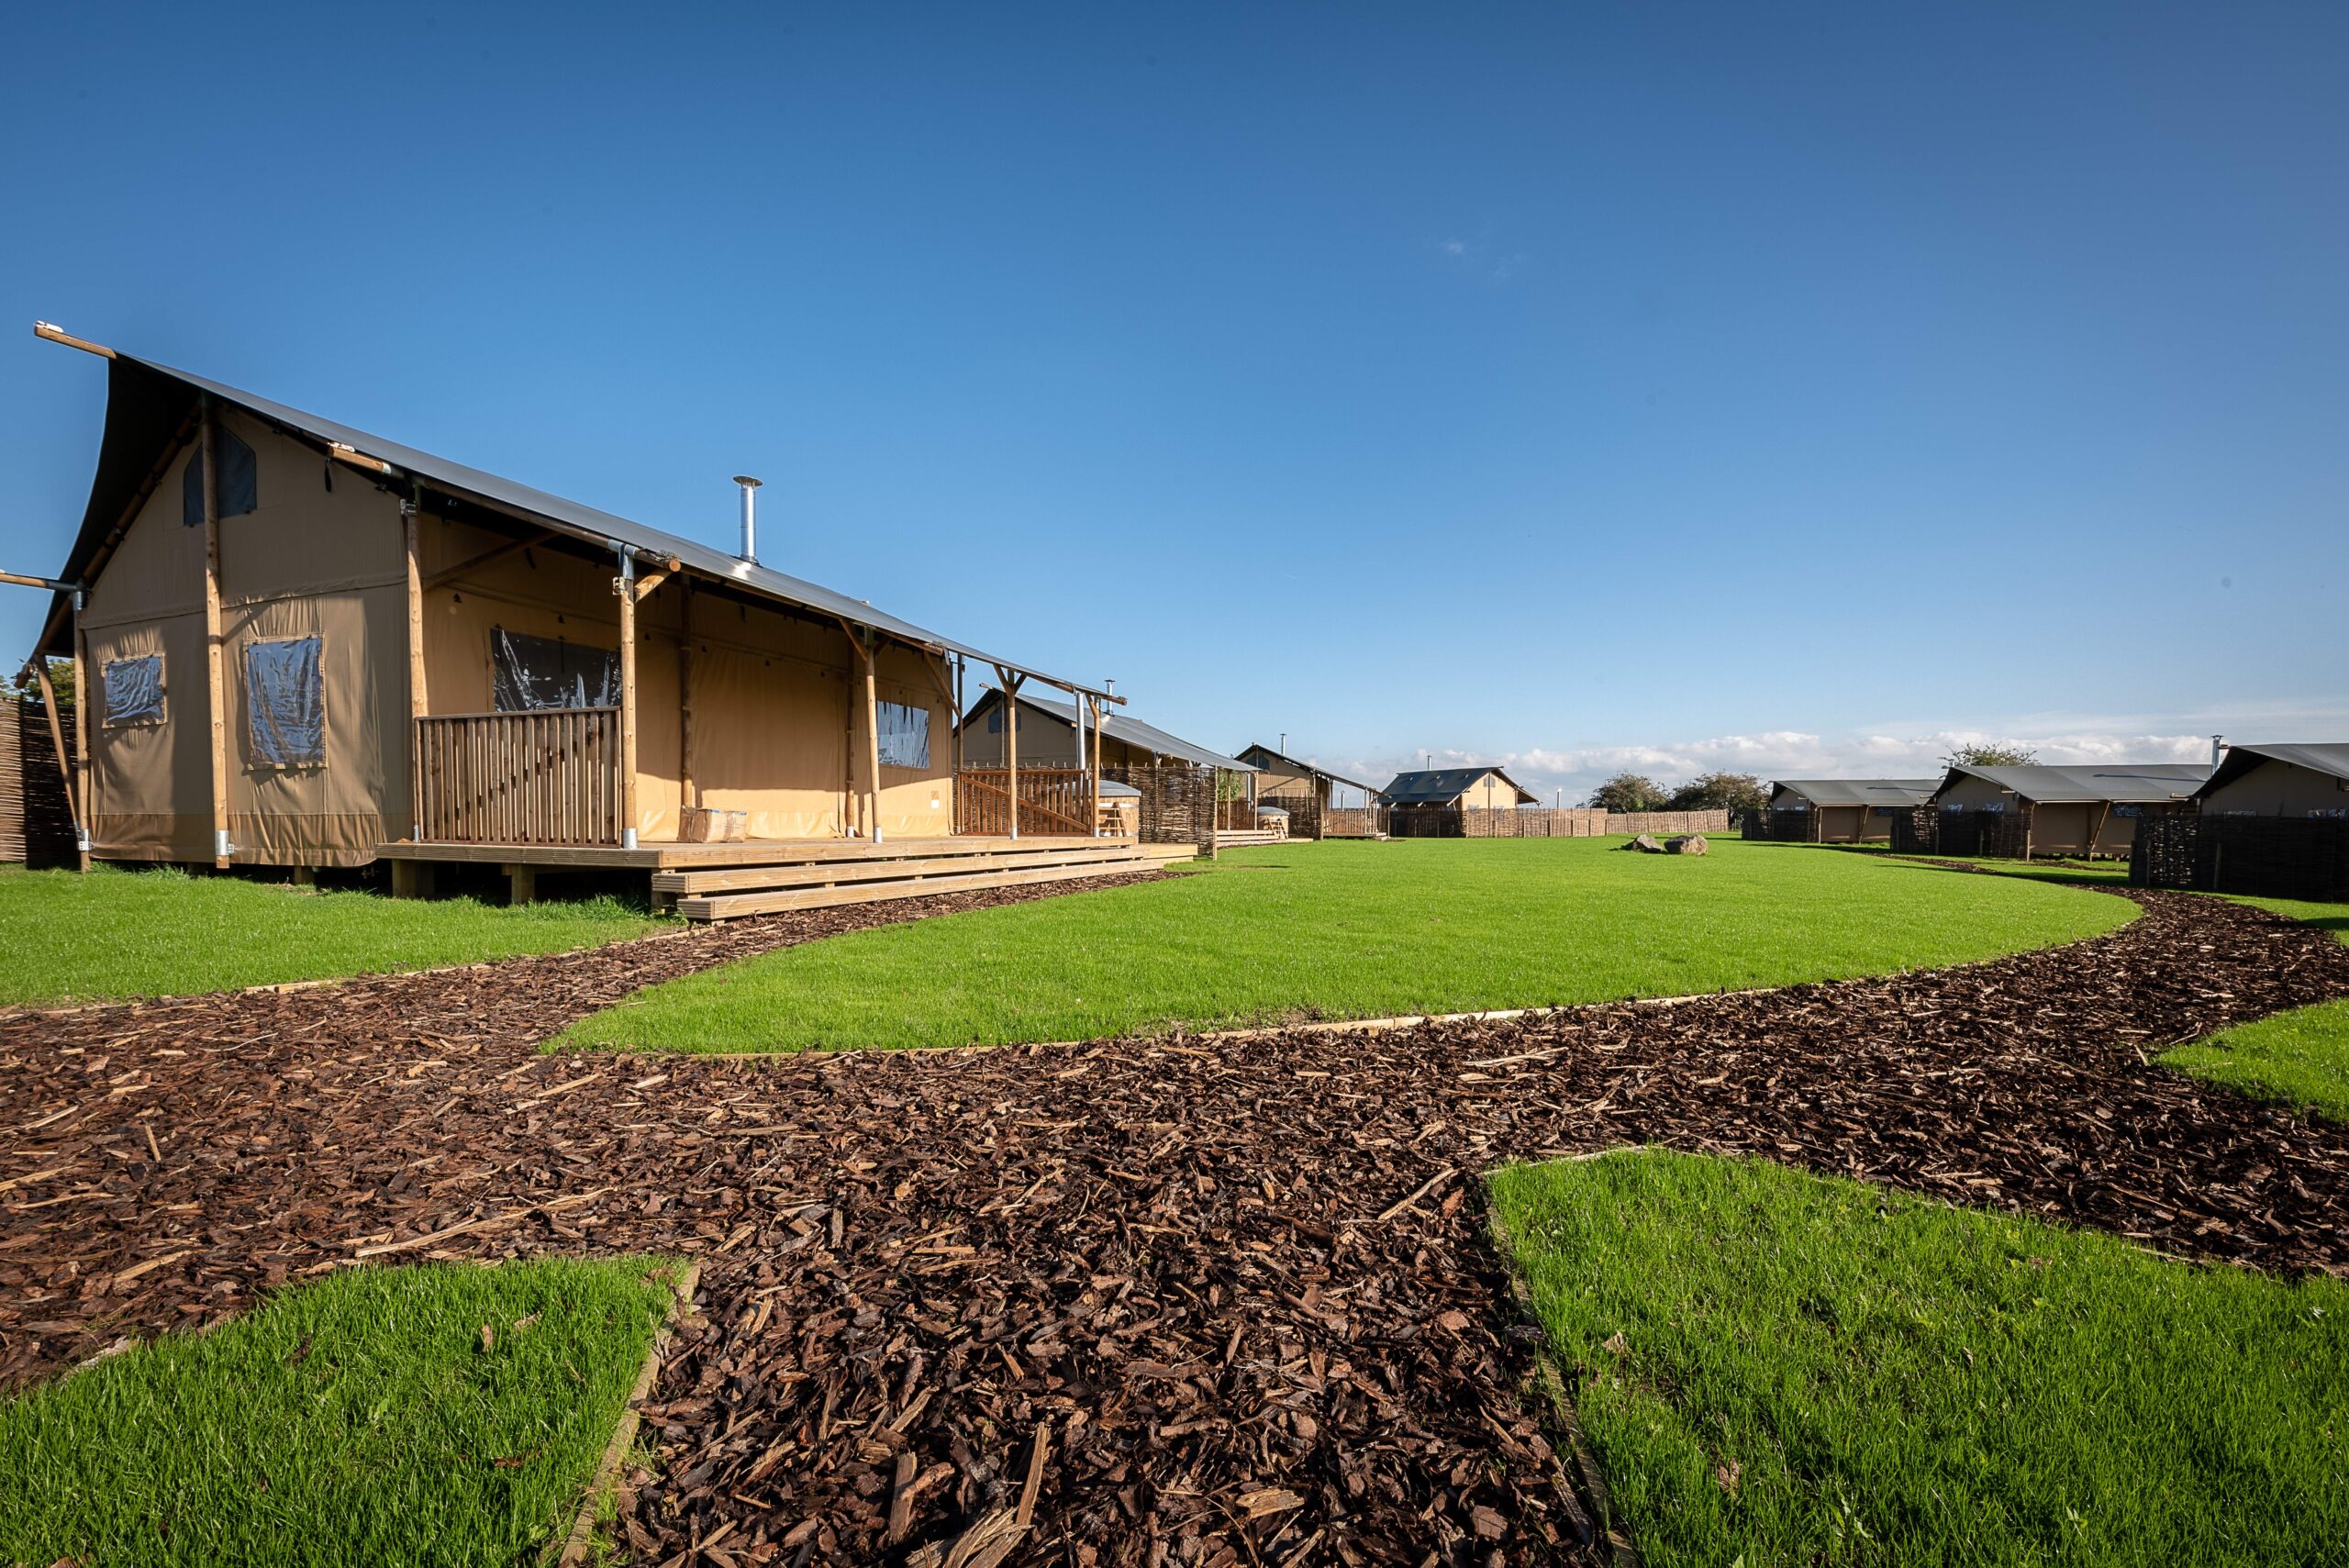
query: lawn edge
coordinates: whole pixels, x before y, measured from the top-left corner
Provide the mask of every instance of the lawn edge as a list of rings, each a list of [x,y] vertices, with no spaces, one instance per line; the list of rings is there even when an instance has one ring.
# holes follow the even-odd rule
[[[555,1561],[556,1568],[580,1568],[586,1561],[600,1505],[615,1490],[619,1470],[633,1443],[641,1422],[640,1404],[648,1397],[661,1368],[662,1356],[679,1324],[693,1314],[701,1265],[696,1260],[688,1264],[674,1287],[671,1306],[648,1349],[620,1417],[591,1477],[560,1556]]]
[[[1520,1321],[1541,1331],[1533,1351],[1536,1372],[1532,1384],[1542,1391],[1553,1429],[1564,1437],[1574,1462],[1572,1472],[1560,1465],[1563,1485],[1596,1537],[1602,1540],[1614,1568],[1642,1568],[1642,1561],[1575,1409],[1570,1384],[1552,1351],[1518,1264],[1513,1240],[1497,1207],[1488,1203],[1486,1217],[1487,1233],[1508,1282],[1509,1297]],[[1620,1145],[1603,1151],[1559,1157],[1564,1160],[1589,1161],[1625,1151],[1638,1151],[1643,1145]],[[1491,1169],[1477,1178],[1489,1186]]]
[[[111,1009],[173,1006],[268,995],[287,995],[377,981],[452,975],[540,959],[573,957],[633,943],[679,940],[693,935],[698,928],[690,924],[588,945],[419,968],[398,968],[364,971],[352,974],[261,983],[247,986],[201,992],[124,995],[51,1006],[26,1002],[0,1006],[0,1024],[32,1018],[57,1018]]]

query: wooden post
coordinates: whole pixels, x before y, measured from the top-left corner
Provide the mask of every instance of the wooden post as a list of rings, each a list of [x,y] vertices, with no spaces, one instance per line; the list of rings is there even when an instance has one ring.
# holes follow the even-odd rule
[[[952,688],[952,713],[951,737],[951,757],[953,787],[950,810],[950,833],[960,834],[963,829],[960,776],[963,754],[963,724],[964,688],[964,659],[958,653],[954,660]]]
[[[75,691],[74,741],[79,803],[77,817],[80,827],[77,852],[79,870],[89,871],[95,841],[95,780],[90,760],[88,714],[91,699],[86,641],[81,624],[84,593],[77,588],[72,596],[73,614],[72,627]]]
[[[872,843],[884,843],[885,835],[879,816],[880,789],[876,671],[878,637],[867,628],[859,641],[863,663],[866,730],[867,791],[867,816]]]
[[[521,906],[530,904],[535,898],[535,865],[524,862],[515,862],[501,867],[509,881],[508,906]]]
[[[1098,703],[1089,695],[1082,695],[1081,699],[1091,715],[1092,726],[1092,751],[1090,773],[1091,795],[1091,813],[1096,838],[1100,836],[1101,805],[1101,713]]]
[[[691,689],[693,617],[694,601],[690,577],[680,580],[682,631],[678,658],[678,679],[680,701],[680,747],[679,764],[681,809],[698,806],[693,770],[693,750],[694,731]]]
[[[1019,806],[1017,775],[1018,748],[1018,692],[1021,680],[998,664],[996,669],[1000,683],[1001,708],[1004,717],[1006,782],[1008,800],[1008,837],[1016,840],[1019,837]]]
[[[420,721],[427,712],[420,534],[422,485],[414,481],[410,498],[402,506],[405,533],[408,723],[407,740],[410,755],[411,839],[421,840],[423,795]]]
[[[202,489],[205,537],[204,610],[206,633],[213,862],[216,869],[226,869],[231,863],[228,820],[225,689],[220,596],[220,552],[217,449],[217,409],[208,395],[203,397],[199,460],[203,465]]]
[[[638,698],[635,576],[633,557],[624,545],[618,551],[619,574],[614,584],[619,599],[620,707],[620,848],[636,850],[639,837],[638,759]]]

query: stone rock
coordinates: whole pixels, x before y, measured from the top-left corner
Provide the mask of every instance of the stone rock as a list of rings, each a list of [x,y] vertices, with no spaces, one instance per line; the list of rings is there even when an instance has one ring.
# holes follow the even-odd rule
[[[1708,840],[1700,833],[1668,840],[1664,847],[1667,851],[1674,854],[1702,855],[1709,851]]]
[[[1620,848],[1625,851],[1647,853],[1665,853],[1664,846],[1648,834],[1643,833],[1637,836]]]

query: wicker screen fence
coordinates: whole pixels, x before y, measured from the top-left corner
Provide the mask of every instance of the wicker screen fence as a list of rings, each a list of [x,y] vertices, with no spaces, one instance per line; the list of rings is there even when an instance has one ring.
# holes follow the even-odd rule
[[[2031,814],[2028,808],[2010,811],[1949,811],[1926,804],[1892,818],[1891,846],[1896,852],[1982,858],[2026,858],[2030,838]]]
[[[2292,818],[2188,815],[2180,813],[2142,818],[2131,863],[2131,881],[2137,885],[2317,900],[2349,900],[2349,821],[2338,818]]]
[[[1612,813],[1598,808],[1541,808],[1493,809],[1442,806],[1394,806],[1389,813],[1393,837],[1473,838],[1584,838],[1614,835],[1707,833],[1724,834],[1731,830],[1730,814],[1726,809],[1673,812]]]
[[[78,864],[69,793],[59,769],[47,707],[29,694],[7,705],[0,716],[0,860],[39,867]],[[72,703],[59,703],[58,728],[71,740],[74,719]]]
[[[1145,843],[1184,843],[1211,846],[1217,815],[1217,772],[1214,768],[1178,763],[1155,765],[1104,765],[1102,778],[1130,785],[1139,792],[1139,839]]]

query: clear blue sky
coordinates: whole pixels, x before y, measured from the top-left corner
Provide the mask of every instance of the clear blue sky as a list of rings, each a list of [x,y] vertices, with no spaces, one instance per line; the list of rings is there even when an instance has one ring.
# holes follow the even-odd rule
[[[1293,751],[1369,770],[1431,752],[1513,761],[1547,793],[1627,760],[1665,774],[1722,761],[1775,772],[1909,766],[1954,732],[2021,734],[2068,756],[2187,750],[2209,728],[2248,739],[2349,736],[2343,603],[2349,582],[2349,6],[1534,6],[638,8],[482,20],[473,7],[342,15],[17,6],[1,20],[0,190],[10,222],[0,253],[0,567],[54,571],[83,506],[104,402],[101,365],[29,336],[33,317],[684,533],[731,538],[734,472],[762,473],[774,563],[1048,668],[1113,677],[1153,722],[1226,747],[1288,731]],[[0,590],[0,648],[21,656],[38,597]]]

